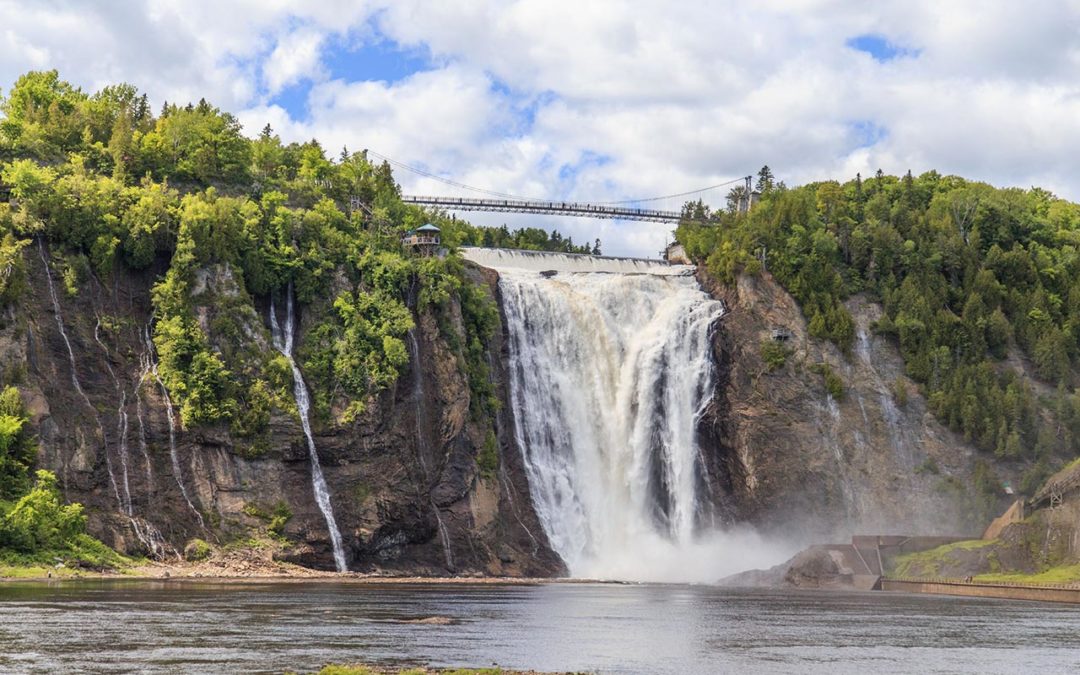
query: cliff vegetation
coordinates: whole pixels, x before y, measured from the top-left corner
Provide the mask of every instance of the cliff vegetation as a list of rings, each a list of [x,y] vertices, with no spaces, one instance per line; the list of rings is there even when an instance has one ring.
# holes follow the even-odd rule
[[[832,341],[849,355],[856,340],[856,325],[844,301],[860,294],[884,308],[872,330],[898,346],[908,376],[918,384],[935,416],[981,451],[1028,467],[1018,488],[1031,495],[1051,472],[1080,453],[1080,396],[1076,389],[1080,367],[1080,207],[1041,189],[1003,189],[931,171],[920,175],[857,177],[846,182],[826,181],[789,189],[765,166],[757,177],[760,201],[746,213],[739,209],[742,188],[729,195],[729,209],[714,212],[700,202],[687,204],[676,238],[713,276],[730,285],[738,274],[758,275],[766,270],[798,301],[812,336]],[[766,360],[778,366],[785,360],[777,347],[767,347]],[[841,392],[841,383],[833,381],[829,388]],[[898,383],[898,398],[907,394]]]
[[[498,406],[485,349],[499,321],[493,297],[470,278],[456,249],[463,244],[493,244],[575,252],[587,250],[555,232],[477,228],[441,213],[403,204],[389,164],[344,149],[331,159],[317,141],[284,144],[268,125],[255,139],[245,137],[236,118],[205,101],[184,105],[166,103],[155,116],[136,87],[122,83],[88,94],[49,71],[23,74],[0,105],[0,323],[26,325],[16,309],[30,291],[28,261],[40,257],[63,303],[93,305],[93,338],[105,352],[118,395],[127,395],[111,364],[135,354],[112,354],[106,344],[138,330],[137,317],[99,313],[100,303],[80,300],[88,288],[117,290],[131,279],[150,278],[152,319],[146,335],[150,351],[133,396],[143,405],[140,386],[147,378],[160,382],[168,397],[170,436],[174,406],[178,433],[201,442],[225,443],[238,455],[252,460],[268,453],[274,415],[297,415],[289,363],[268,345],[261,316],[273,301],[281,308],[292,295],[304,319],[295,354],[310,388],[317,434],[357,425],[379,396],[394,386],[411,361],[408,340],[421,315],[434,317],[439,336],[452,352],[448,367],[464,372],[471,394],[468,405],[485,451],[479,462],[491,478],[498,464],[492,417]],[[5,410],[0,416],[0,503],[6,518],[18,518],[23,500],[56,494],[55,479],[39,473],[35,489],[29,477],[38,453],[24,414]],[[86,523],[74,504],[55,513],[58,540],[47,542],[0,528],[0,547],[43,551],[79,535]],[[402,247],[401,234],[428,221],[439,225],[447,255],[421,257]],[[5,404],[18,402],[27,364],[6,362],[0,376]],[[98,430],[86,433],[107,440],[97,398],[82,394]],[[200,526],[216,525],[217,514],[196,512]],[[128,398],[121,398],[119,411],[125,440]],[[173,446],[173,472],[183,488]],[[115,477],[111,488],[124,505]],[[458,423],[443,429],[459,434]]]

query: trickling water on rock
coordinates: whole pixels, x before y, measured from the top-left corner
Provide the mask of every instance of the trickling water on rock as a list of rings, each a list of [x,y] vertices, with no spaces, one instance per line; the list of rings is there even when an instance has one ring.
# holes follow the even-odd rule
[[[407,332],[408,347],[413,366],[413,392],[415,419],[416,450],[426,489],[431,478],[427,463],[428,445],[423,429],[424,422],[423,415],[423,401],[424,397],[422,373],[420,367],[420,354],[415,327]],[[452,572],[455,568],[452,551],[452,545],[448,530],[442,518],[440,510],[434,499],[429,499],[434,515],[447,569]]]
[[[112,380],[119,399],[119,404],[117,410],[117,437],[118,451],[121,463],[123,492],[122,509],[129,518],[133,515],[129,470],[127,437],[128,429],[128,416],[126,410],[127,401],[126,393],[110,363],[111,357],[111,352],[100,337],[101,320],[98,316],[94,331],[94,339],[105,355],[104,365]],[[134,526],[138,534],[139,528]]]
[[[711,330],[724,308],[700,289],[689,268],[650,261],[469,249],[464,255],[474,262],[497,269],[510,342],[511,396],[518,443],[524,454],[532,495],[548,538],[574,576],[624,579],[688,581],[715,579],[718,562],[731,540],[709,530],[714,506],[708,491],[710,481],[697,439],[697,425],[714,387]]]
[[[38,237],[37,242],[40,257],[44,268],[49,296],[58,330],[66,348],[71,372],[71,380],[74,388],[92,414],[96,424],[102,444],[110,483],[120,509],[123,510],[124,505],[113,469],[104,428],[96,408],[90,400],[81,385],[77,372],[75,355],[65,328],[62,313],[42,239]],[[66,486],[66,472],[62,477]]]
[[[273,298],[270,304],[270,320],[274,347],[287,359],[292,372],[294,383],[294,395],[309,453],[313,488],[317,504],[324,517],[330,534],[337,571],[343,572],[348,570],[342,543],[342,537],[336,523],[330,499],[329,490],[322,471],[309,421],[310,399],[302,374],[292,355],[294,322],[292,286],[290,282],[287,293],[287,314],[284,334],[278,324]]]
[[[154,347],[150,335],[149,326],[144,331],[143,337],[147,354],[149,372],[158,385],[166,408],[169,433],[169,442],[170,458],[175,480],[186,503],[199,520],[200,526],[205,527],[204,521],[200,512],[194,505],[190,498],[184,483],[178,455],[176,440],[176,423],[174,410],[167,388],[159,375],[157,362],[154,356]]]

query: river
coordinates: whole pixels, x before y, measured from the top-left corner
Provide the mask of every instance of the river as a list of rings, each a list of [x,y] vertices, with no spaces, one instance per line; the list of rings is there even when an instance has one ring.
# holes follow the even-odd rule
[[[726,589],[708,586],[581,584],[364,584],[314,581],[237,583],[186,581],[110,581],[18,582],[0,584],[0,672],[282,673],[286,670],[312,671],[329,662],[365,662],[386,665],[486,666],[623,673],[958,673],[1072,673],[1080,662],[1080,606],[884,593],[843,593]],[[430,617],[444,617],[449,623],[416,623]]]

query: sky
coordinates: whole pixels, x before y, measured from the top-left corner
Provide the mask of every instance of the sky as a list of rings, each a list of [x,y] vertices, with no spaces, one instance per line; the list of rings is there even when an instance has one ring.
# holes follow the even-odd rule
[[[330,154],[367,149],[460,183],[525,197],[596,202],[635,199],[685,192],[755,173],[764,164],[789,185],[869,174],[938,171],[1005,186],[1041,186],[1069,199],[1080,200],[1080,0],[1022,2],[917,0],[865,2],[830,0],[735,2],[708,0],[374,0],[368,1],[220,0],[0,0],[0,91],[27,70],[57,68],[64,78],[88,91],[127,81],[148,94],[155,106],[206,99],[237,116],[251,136],[269,123],[285,141],[319,139]],[[480,224],[556,227],[579,242],[600,238],[605,254],[655,256],[670,238],[670,225],[476,213],[463,215]],[[459,196],[470,194],[400,169],[395,174],[407,193]],[[714,208],[724,205],[725,187],[701,194]],[[648,202],[655,208],[678,210],[683,199]]]

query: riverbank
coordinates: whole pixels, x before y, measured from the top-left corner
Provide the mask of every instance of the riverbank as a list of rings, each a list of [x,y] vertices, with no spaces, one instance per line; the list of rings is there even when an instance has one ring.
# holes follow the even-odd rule
[[[1080,584],[1034,584],[1014,582],[991,582],[948,579],[916,579],[883,577],[880,582],[880,590],[887,592],[899,592],[1001,599],[1080,604]]]
[[[25,582],[81,579],[90,580],[122,580],[217,581],[235,583],[326,581],[367,584],[477,584],[532,585],[547,583],[617,583],[598,580],[538,577],[473,576],[428,576],[419,574],[339,572],[312,569],[289,563],[272,560],[260,550],[245,550],[216,551],[209,559],[203,561],[135,562],[128,566],[111,569],[90,569],[60,565],[52,567],[39,565],[25,566],[0,565],[0,582]]]
[[[506,670],[496,667],[476,669],[467,668],[434,669],[423,667],[403,669],[392,668],[388,669],[359,664],[347,665],[330,664],[318,671],[317,675],[585,675],[581,673],[554,673],[531,670]]]

